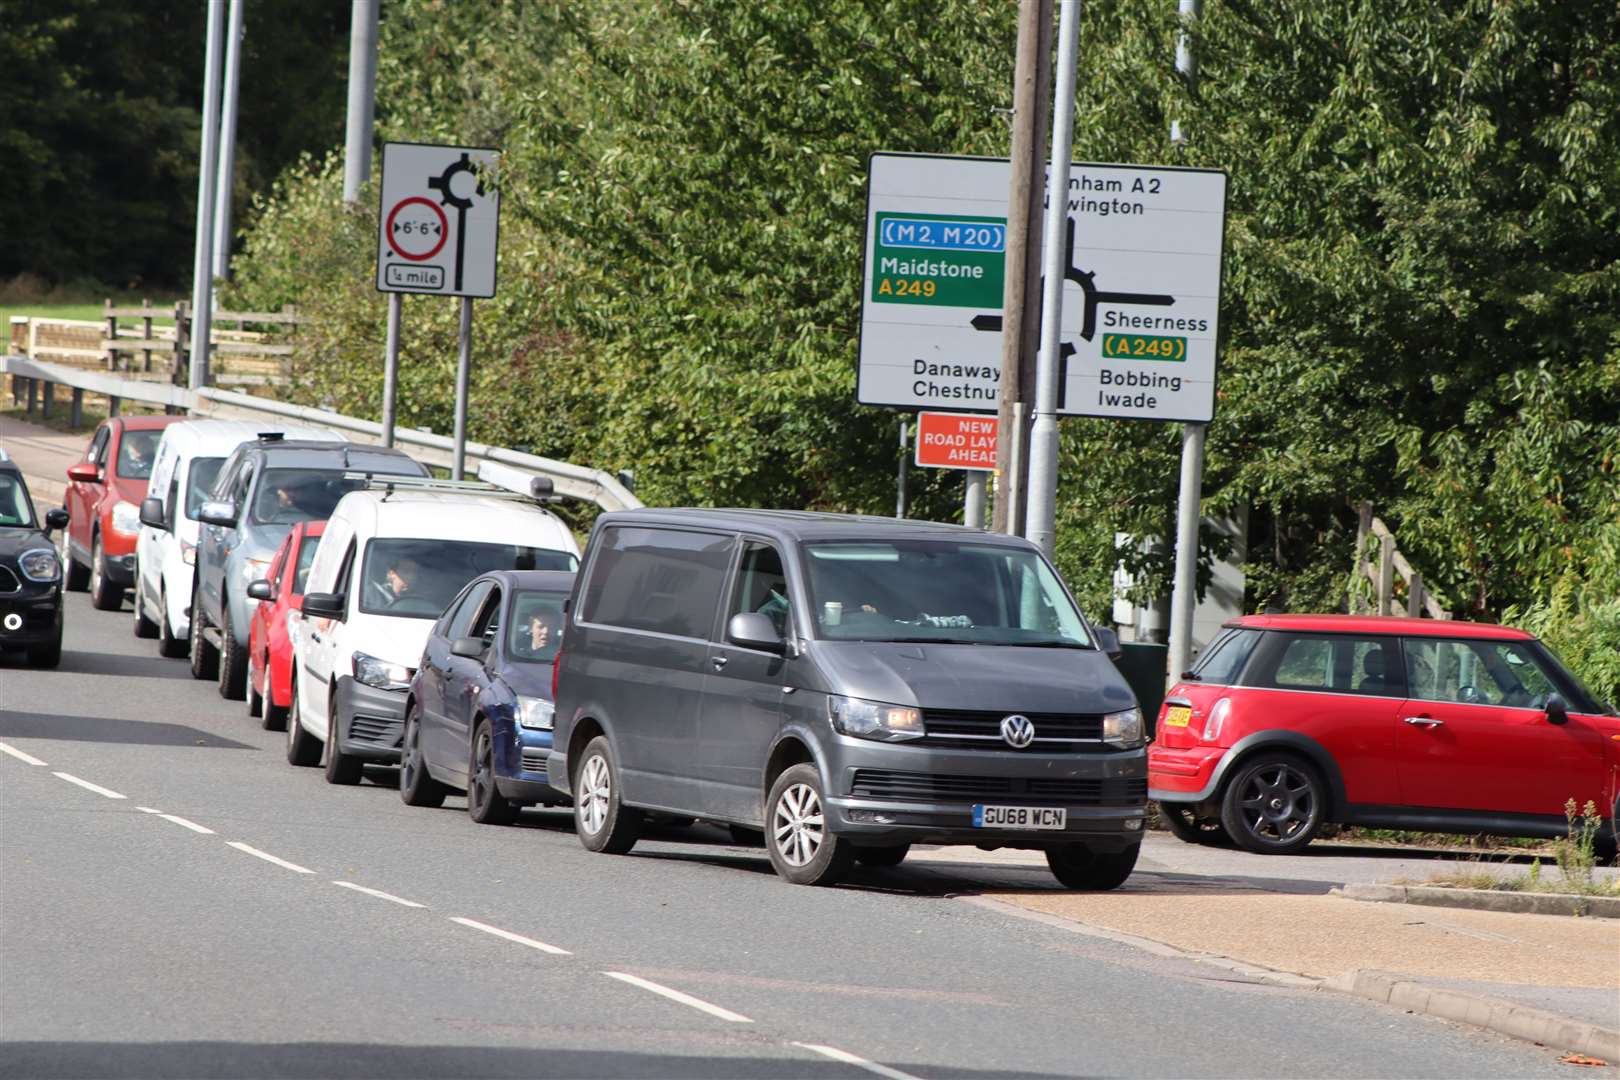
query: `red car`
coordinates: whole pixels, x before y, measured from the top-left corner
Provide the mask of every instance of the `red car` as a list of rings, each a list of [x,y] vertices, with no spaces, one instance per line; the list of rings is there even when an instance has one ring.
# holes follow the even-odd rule
[[[317,520],[296,523],[271,559],[264,582],[249,584],[248,597],[257,600],[249,630],[247,705],[250,716],[261,717],[266,730],[283,730],[291,701],[292,643],[289,638],[288,614],[301,608],[305,583],[326,522]]]
[[[59,541],[66,588],[75,592],[90,588],[92,604],[100,610],[117,610],[121,605],[126,591],[134,584],[135,550],[139,527],[139,506],[145,495],[163,428],[186,418],[181,416],[132,416],[107,418],[95,431],[82,461],[67,470],[68,483],[64,501],[70,520]]]
[[[1598,843],[1613,855],[1620,766],[1620,714],[1589,692],[1534,635],[1508,627],[1462,622],[1370,616],[1264,615],[1230,621],[1164,701],[1148,759],[1150,798],[1157,799],[1171,832],[1192,843],[1233,843],[1252,852],[1297,853],[1329,822],[1403,829],[1552,838],[1566,835],[1565,802],[1594,802],[1605,821]]]

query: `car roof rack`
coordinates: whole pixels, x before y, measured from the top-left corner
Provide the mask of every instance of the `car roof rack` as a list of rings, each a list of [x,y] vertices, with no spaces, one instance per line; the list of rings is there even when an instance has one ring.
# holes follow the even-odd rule
[[[347,471],[343,473],[344,480],[361,481],[364,490],[382,491],[385,499],[395,492],[456,493],[545,504],[556,499],[552,494],[552,481],[546,477],[528,477],[528,489],[523,490],[483,480],[458,480],[356,471]]]

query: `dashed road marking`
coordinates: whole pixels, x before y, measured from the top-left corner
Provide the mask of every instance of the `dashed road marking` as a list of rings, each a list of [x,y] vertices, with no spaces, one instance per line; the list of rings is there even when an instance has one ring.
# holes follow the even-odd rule
[[[425,908],[426,905],[412,901],[378,890],[347,881],[333,880],[332,884],[380,899],[392,902],[410,908]]]
[[[137,805],[136,809],[142,812],[154,815],[195,832],[205,835],[215,835],[215,831],[177,815],[169,814],[156,809]]]
[[[126,796],[68,773],[56,770],[53,774],[61,779],[108,798],[121,800],[126,798]]]
[[[604,975],[649,991],[671,1000],[699,1010],[726,1021],[736,1023],[753,1023],[750,1018],[654,982],[624,972],[604,971]]]
[[[36,766],[45,766],[46,762],[0,741],[0,751],[28,764]]]
[[[464,917],[450,917],[450,921],[553,955],[574,955],[568,951],[552,945]]]
[[[239,841],[230,841],[228,846],[294,872],[305,874],[314,874],[312,870],[284,860]]]
[[[796,1042],[791,1044],[837,1061],[858,1067],[893,1080],[920,1080],[913,1075],[860,1057],[837,1048],[821,1044],[812,1044]]]

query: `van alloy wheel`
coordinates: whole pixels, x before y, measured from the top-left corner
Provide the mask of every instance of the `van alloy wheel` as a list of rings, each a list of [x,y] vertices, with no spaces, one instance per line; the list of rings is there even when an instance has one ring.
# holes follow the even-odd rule
[[[602,830],[608,816],[608,801],[611,794],[611,780],[605,759],[598,756],[590,759],[582,770],[579,800],[581,821],[586,831],[595,834]]]
[[[766,801],[766,849],[774,870],[785,880],[794,884],[821,886],[834,884],[846,875],[856,860],[857,850],[850,841],[831,830],[820,773],[814,764],[802,763],[790,767],[774,779]]]
[[[825,839],[825,818],[819,795],[807,784],[794,784],[783,792],[774,809],[772,827],[777,846],[784,861],[795,867],[803,867],[812,861]]]
[[[633,847],[643,831],[645,818],[641,809],[622,804],[619,779],[608,738],[598,735],[584,747],[578,772],[574,780],[576,833],[587,850],[611,854],[625,854]]]

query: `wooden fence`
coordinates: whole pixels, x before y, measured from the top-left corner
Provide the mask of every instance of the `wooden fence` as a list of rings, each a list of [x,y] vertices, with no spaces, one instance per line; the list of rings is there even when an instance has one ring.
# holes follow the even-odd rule
[[[1393,614],[1397,574],[1405,586],[1405,614],[1410,617],[1451,618],[1443,606],[1425,587],[1421,575],[1399,551],[1392,531],[1375,515],[1370,500],[1360,503],[1356,548],[1352,567],[1353,583],[1364,575],[1375,586],[1375,614],[1386,616]],[[1352,613],[1367,613],[1363,599],[1353,585],[1349,595],[1349,608]],[[1368,558],[1371,551],[1376,551],[1376,560]]]

